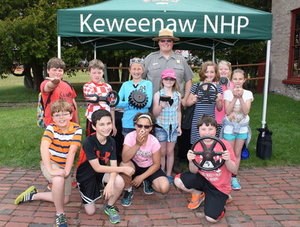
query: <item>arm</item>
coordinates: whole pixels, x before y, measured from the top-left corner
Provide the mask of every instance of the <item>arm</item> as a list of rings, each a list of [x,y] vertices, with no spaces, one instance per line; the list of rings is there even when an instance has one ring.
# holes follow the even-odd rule
[[[97,159],[89,160],[90,165],[91,165],[95,172],[102,173],[124,173],[129,176],[133,174],[134,171],[132,167],[126,166],[121,166],[113,165],[109,166],[103,165],[100,164],[98,159],[96,158]],[[111,164],[117,163],[116,160],[111,160]]]
[[[155,93],[153,99],[153,109],[152,111],[154,116],[157,117],[159,116],[162,111],[163,107],[164,109],[164,104],[163,106],[162,102],[159,101],[160,97],[159,91]]]
[[[181,136],[182,132],[181,127],[182,118],[181,105],[181,97],[179,94],[179,101],[177,111],[177,116],[178,126],[177,133],[178,131],[178,136]]]
[[[46,77],[45,79],[49,81],[45,84],[44,88],[44,92],[49,93],[53,91],[58,85],[60,83],[61,79],[57,77],[51,78],[53,77]]]
[[[223,108],[223,100],[222,95],[223,94],[219,93],[217,95],[216,103],[216,107],[218,111],[221,111]]]
[[[192,85],[192,80],[188,80],[187,82],[186,80],[185,87],[185,93],[183,98],[182,103],[183,106],[187,106],[187,101],[189,94],[190,96],[190,92]]]
[[[122,156],[122,160],[124,163],[128,162],[134,157],[136,153],[140,148],[141,145],[137,144],[133,145],[134,146],[129,146],[125,144],[123,145]]]
[[[148,101],[145,107],[146,108],[150,108],[152,104],[153,100],[153,85],[151,81],[147,81],[146,88],[146,94],[148,98]]]
[[[189,162],[189,168],[190,172],[195,173],[197,173],[199,169],[198,168],[193,162],[193,160],[194,160],[196,156],[193,152],[194,151],[190,150],[187,152],[187,158]]]
[[[49,149],[51,142],[47,140],[42,139],[40,147],[40,151],[43,164],[47,170],[50,174],[52,176],[60,176],[64,177],[65,175],[65,170],[61,169],[59,169],[53,170],[51,166],[50,155]]]
[[[66,177],[70,174],[74,161],[75,156],[79,148],[78,146],[73,144],[73,145],[70,146],[66,161],[65,168],[65,177]]]
[[[112,116],[112,122],[113,126],[112,135],[115,136],[116,136],[117,132],[117,130],[115,122],[115,108],[110,108],[110,112]]]
[[[125,83],[123,83],[118,93],[120,100],[117,106],[117,108],[124,108],[128,107],[128,97],[125,97],[125,93],[126,87],[125,89],[126,85],[126,81]]]
[[[80,124],[79,115],[78,107],[76,102],[74,98],[73,99],[73,104],[77,114],[73,113],[74,122],[78,124]]]

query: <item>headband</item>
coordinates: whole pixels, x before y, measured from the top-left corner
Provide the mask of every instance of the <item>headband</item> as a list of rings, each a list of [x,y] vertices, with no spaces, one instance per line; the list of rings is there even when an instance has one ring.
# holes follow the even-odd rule
[[[149,120],[151,125],[153,124],[152,120],[150,116],[146,114],[144,114],[140,115],[137,119],[138,120],[142,118],[147,118]]]

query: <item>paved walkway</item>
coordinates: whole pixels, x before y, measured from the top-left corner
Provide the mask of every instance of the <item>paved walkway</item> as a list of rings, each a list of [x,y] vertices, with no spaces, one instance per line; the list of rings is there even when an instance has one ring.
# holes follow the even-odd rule
[[[300,167],[280,167],[276,168],[266,168],[242,169],[239,174],[243,190],[231,193],[234,199],[227,207],[227,211],[225,217],[218,223],[213,226],[248,226],[246,227],[259,226],[273,227],[282,226],[300,226]],[[202,206],[194,211],[190,211],[186,207],[189,196],[185,193],[178,191],[173,187],[167,195],[161,195],[157,193],[152,195],[145,196],[140,188],[135,191],[133,203],[130,207],[125,208],[120,205],[120,200],[117,204],[120,210],[122,222],[116,225],[110,224],[107,217],[100,209],[102,207],[99,203],[97,214],[92,216],[87,216],[81,206],[79,194],[77,190],[73,189],[71,202],[67,205],[66,210],[69,226],[125,226],[132,227],[137,226],[141,227],[146,226],[211,226],[204,219]],[[40,172],[22,169],[6,168],[0,168],[0,226],[12,227],[14,226],[19,227],[28,226],[32,227],[45,226],[53,226],[54,216],[54,207],[52,203],[34,201],[30,203],[18,205],[13,204],[14,199],[19,193],[30,185],[34,185],[41,191],[46,190],[46,182]]]

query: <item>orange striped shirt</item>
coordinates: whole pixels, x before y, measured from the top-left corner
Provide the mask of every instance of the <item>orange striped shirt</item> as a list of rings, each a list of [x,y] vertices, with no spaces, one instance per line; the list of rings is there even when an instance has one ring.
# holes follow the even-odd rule
[[[60,128],[53,124],[48,125],[43,135],[42,140],[46,140],[50,142],[51,143],[49,148],[50,156],[51,161],[52,161],[58,164],[62,167],[65,167],[66,160],[69,149],[71,145],[75,145],[79,147],[81,147],[82,130],[80,126],[76,123],[70,122],[69,128],[68,128],[67,132],[63,132]]]

